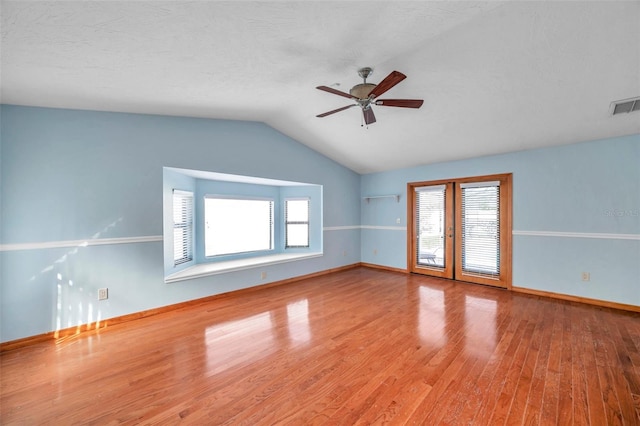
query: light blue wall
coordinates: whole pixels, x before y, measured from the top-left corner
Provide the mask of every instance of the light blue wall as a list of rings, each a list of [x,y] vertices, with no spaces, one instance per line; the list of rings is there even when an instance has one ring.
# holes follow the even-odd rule
[[[534,289],[624,303],[640,306],[640,135],[433,165],[360,176],[261,123],[22,107],[3,105],[0,110],[2,125],[0,136],[1,229],[0,274],[0,341],[7,341],[78,325],[360,262],[406,269],[406,182],[513,172],[514,196],[513,285]],[[163,167],[201,170],[323,185],[323,257],[167,284],[164,283],[163,202],[167,203],[167,184],[163,182]],[[598,234],[607,238],[588,238],[526,235],[527,231]],[[401,194],[400,202],[388,197],[364,202],[364,196]],[[109,300],[97,302],[97,288],[109,287]],[[591,272],[591,282],[581,282],[580,272]],[[128,238],[150,238],[151,242],[126,242]],[[195,179],[181,182],[196,189]],[[267,272],[268,280],[260,279],[261,271]]]
[[[640,306],[640,135],[617,138],[424,166],[361,176],[362,196],[373,195],[401,194],[401,202],[397,203],[392,199],[371,200],[369,204],[363,203],[361,208],[362,232],[362,261],[397,268],[406,269],[406,183],[513,172],[513,286]],[[581,281],[581,272],[591,272],[591,281]],[[525,235],[533,231],[542,232],[545,236]],[[394,222],[401,217],[401,227]],[[560,232],[565,236],[553,236]]]
[[[360,180],[359,175],[261,123],[24,107],[1,105],[1,224],[0,341],[7,341],[172,304],[360,262],[360,202]],[[324,198],[324,225],[332,228],[324,234],[324,256],[303,261],[274,265],[259,270],[267,272],[268,280],[262,280],[257,270],[247,270],[168,284],[164,284],[163,227],[163,167],[210,171],[322,185]],[[97,288],[109,287],[109,300],[97,302]],[[124,242],[128,238],[151,238],[151,242]]]

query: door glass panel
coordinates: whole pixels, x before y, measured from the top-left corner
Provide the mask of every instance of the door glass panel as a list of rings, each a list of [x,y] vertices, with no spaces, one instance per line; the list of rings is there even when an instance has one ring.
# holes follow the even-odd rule
[[[445,268],[445,185],[436,186],[420,187],[416,188],[416,209],[417,263],[420,265]]]
[[[461,186],[462,194],[462,270],[470,273],[489,276],[500,276],[500,250],[499,219],[500,215],[499,194],[499,184],[491,182],[466,186]]]

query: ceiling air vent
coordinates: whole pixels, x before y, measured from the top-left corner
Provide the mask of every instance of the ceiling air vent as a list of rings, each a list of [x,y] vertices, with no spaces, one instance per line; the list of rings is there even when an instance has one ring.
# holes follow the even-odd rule
[[[611,102],[611,114],[614,115],[632,112],[636,111],[640,111],[640,96],[639,97],[627,99]]]

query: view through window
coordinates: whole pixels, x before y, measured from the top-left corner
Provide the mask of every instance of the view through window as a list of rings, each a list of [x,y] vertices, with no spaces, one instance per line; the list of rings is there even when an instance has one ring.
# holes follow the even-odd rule
[[[207,196],[204,200],[205,242],[205,253],[206,257],[261,251],[273,250],[274,246],[273,199],[265,199],[219,198]]]

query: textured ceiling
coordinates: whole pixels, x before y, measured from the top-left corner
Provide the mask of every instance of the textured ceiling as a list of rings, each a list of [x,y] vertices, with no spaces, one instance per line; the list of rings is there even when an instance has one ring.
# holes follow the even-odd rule
[[[608,109],[612,101],[640,95],[640,1],[501,2],[427,1],[344,2],[308,1],[295,2],[143,1],[1,1],[1,102],[11,104],[262,121],[359,173],[364,173],[636,133],[640,133],[640,113],[612,117]],[[420,98],[426,101],[420,110],[374,106],[377,123],[361,128],[362,115],[357,107],[321,119],[314,115],[350,104],[348,99],[314,89],[323,84],[345,92],[361,81],[356,70],[365,65],[376,69],[368,81],[376,84],[395,69],[409,77],[386,93],[383,98]]]

